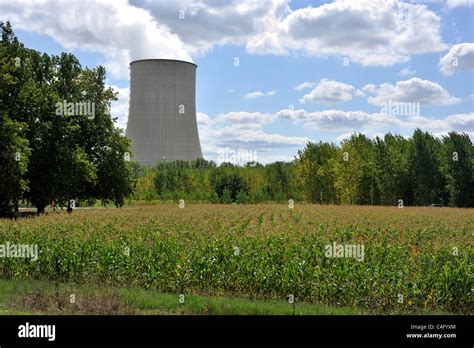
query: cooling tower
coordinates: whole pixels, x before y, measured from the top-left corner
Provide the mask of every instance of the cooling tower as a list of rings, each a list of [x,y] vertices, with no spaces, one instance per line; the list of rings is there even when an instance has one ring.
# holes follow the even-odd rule
[[[126,134],[132,141],[133,160],[146,165],[154,165],[157,161],[194,160],[202,157],[202,153],[198,133],[196,117],[195,95],[196,65],[189,62],[175,60],[157,59],[136,60],[130,64],[131,73],[130,86],[130,99],[129,116]]]

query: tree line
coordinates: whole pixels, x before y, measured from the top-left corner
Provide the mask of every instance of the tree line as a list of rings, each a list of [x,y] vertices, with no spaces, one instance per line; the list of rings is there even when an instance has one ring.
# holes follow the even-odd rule
[[[410,138],[391,134],[371,139],[360,133],[355,133],[339,145],[324,142],[308,143],[304,149],[299,151],[293,162],[277,162],[265,165],[253,162],[240,167],[226,162],[218,166],[212,161],[199,160],[194,162],[161,162],[151,168],[135,166],[136,184],[132,198],[138,200],[172,200],[187,199],[193,201],[206,201],[214,203],[256,203],[270,201],[284,202],[290,199],[325,204],[396,205],[411,205],[424,206],[433,204],[456,207],[474,207],[474,153],[471,140],[467,134],[451,132],[440,139],[417,128]]]
[[[105,86],[106,72],[102,66],[92,69],[82,67],[77,58],[72,54],[50,55],[26,48],[14,34],[9,22],[0,24],[1,37],[0,48],[0,217],[17,213],[20,201],[25,200],[37,207],[38,212],[43,212],[46,206],[54,202],[61,204],[70,204],[71,200],[88,200],[99,199],[105,202],[112,201],[119,206],[123,204],[125,198],[132,193],[131,167],[123,158],[129,150],[130,142],[115,125],[115,121],[110,114],[111,102],[117,99],[115,90]]]

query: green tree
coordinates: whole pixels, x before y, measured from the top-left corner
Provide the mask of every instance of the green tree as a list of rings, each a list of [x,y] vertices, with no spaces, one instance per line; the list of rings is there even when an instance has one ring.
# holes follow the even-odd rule
[[[448,135],[443,137],[443,141],[441,155],[441,170],[445,180],[445,188],[449,196],[449,206],[470,207],[474,206],[474,157],[472,143],[468,135],[464,133],[460,134],[451,131]]]
[[[399,135],[393,135],[389,133],[385,135],[383,139],[376,137],[375,142],[375,159],[377,175],[376,182],[380,191],[379,204],[388,205],[395,205],[400,198],[405,202],[407,198],[407,188],[409,182],[407,168],[407,156],[408,140]]]
[[[442,177],[440,171],[440,164],[439,157],[441,146],[440,141],[430,134],[426,132],[422,132],[420,129],[416,129],[409,144],[408,153],[408,173],[410,180],[410,185],[409,204],[420,205],[428,205],[434,203],[442,203],[442,191],[443,186]]]
[[[377,185],[377,169],[375,161],[375,151],[373,142],[362,134],[353,134],[350,138],[343,141],[342,146],[334,167],[336,175],[335,185],[340,201],[344,203],[355,204],[376,204],[379,191]]]
[[[124,203],[125,198],[132,194],[132,187],[134,180],[131,164],[126,162],[124,158],[130,147],[130,140],[122,136],[118,129],[114,129],[107,140],[107,147],[100,158],[100,162],[97,165],[97,172],[96,195],[99,198],[105,203],[112,200],[117,207],[121,207]]]
[[[336,201],[334,162],[338,154],[337,147],[333,144],[320,142],[318,143],[308,143],[303,151],[298,151],[298,157],[296,165],[296,172],[301,183],[304,196],[305,199],[311,202],[316,202],[335,203]]]
[[[249,187],[247,183],[239,173],[232,167],[219,167],[214,170],[211,175],[211,185],[214,191],[223,202],[227,203],[231,202],[235,202],[238,193],[242,191],[241,195],[249,193]],[[224,168],[231,168],[230,172]]]
[[[176,162],[164,163],[159,163],[156,168],[155,181],[155,187],[159,196],[163,199],[173,198],[174,199],[183,197],[192,190],[191,186],[190,167],[188,163],[184,161],[174,161]]]
[[[290,163],[286,163],[278,161],[271,164],[265,165],[265,177],[269,193],[272,200],[281,201],[285,201],[292,198],[293,187],[292,183],[293,169],[292,171],[293,165]]]
[[[22,131],[21,124],[8,118],[4,114],[0,118],[0,216],[8,216],[18,211],[18,205],[19,201],[27,189],[27,182],[24,178],[27,168],[28,160],[30,153],[28,146],[28,142],[25,138],[21,136]]]
[[[49,56],[24,47],[14,35],[9,23],[1,23],[2,39],[0,46],[0,113],[15,121],[26,123],[24,135],[29,144],[31,151],[24,174],[24,182],[28,184],[28,189],[23,190],[25,198],[37,207],[39,214],[52,200],[65,201],[72,199],[86,200],[96,198],[106,201],[112,200],[119,206],[123,204],[124,198],[132,192],[132,182],[130,167],[125,163],[124,153],[129,151],[130,143],[115,126],[115,121],[110,114],[111,101],[116,100],[116,93],[105,85],[106,74],[104,68],[100,66],[94,69],[83,69],[75,55],[63,53],[59,56]],[[83,104],[88,103],[90,114],[78,113],[76,107],[71,114],[63,106],[69,103]]]

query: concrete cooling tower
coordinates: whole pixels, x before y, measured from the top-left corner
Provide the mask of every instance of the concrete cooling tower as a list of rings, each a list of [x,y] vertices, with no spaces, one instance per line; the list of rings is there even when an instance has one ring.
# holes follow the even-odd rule
[[[155,165],[157,161],[194,160],[203,157],[197,128],[195,96],[196,64],[184,61],[161,59],[134,60],[130,65],[131,70],[129,115],[126,136],[130,138],[132,143],[133,160],[145,165]]]

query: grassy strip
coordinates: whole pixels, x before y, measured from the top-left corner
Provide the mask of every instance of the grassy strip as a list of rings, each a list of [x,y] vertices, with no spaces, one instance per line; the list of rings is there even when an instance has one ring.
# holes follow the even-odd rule
[[[180,294],[170,294],[135,288],[114,288],[110,286],[103,286],[87,284],[55,284],[50,282],[31,280],[12,280],[0,279],[0,315],[29,314],[133,314],[146,315],[151,314],[170,315],[174,314],[197,315],[328,315],[363,314],[363,311],[350,308],[328,307],[321,305],[306,303],[298,303],[294,306],[284,301],[266,301],[247,299],[196,295],[190,294],[184,296],[184,303],[180,303]],[[71,294],[75,295],[75,303],[70,304]]]
[[[284,301],[274,301],[185,294],[184,303],[180,303],[180,294],[163,293],[139,288],[118,288],[103,285],[63,283],[55,284],[51,282],[32,280],[12,280],[0,279],[0,315],[83,315],[87,314],[110,315],[130,314],[139,315],[347,315],[370,314],[367,310],[347,307],[333,307],[309,303],[296,303],[294,306]],[[424,311],[410,314],[448,314],[442,312]],[[71,303],[71,295],[75,296],[75,303]],[[393,311],[389,314],[406,314],[403,312],[395,313]]]

